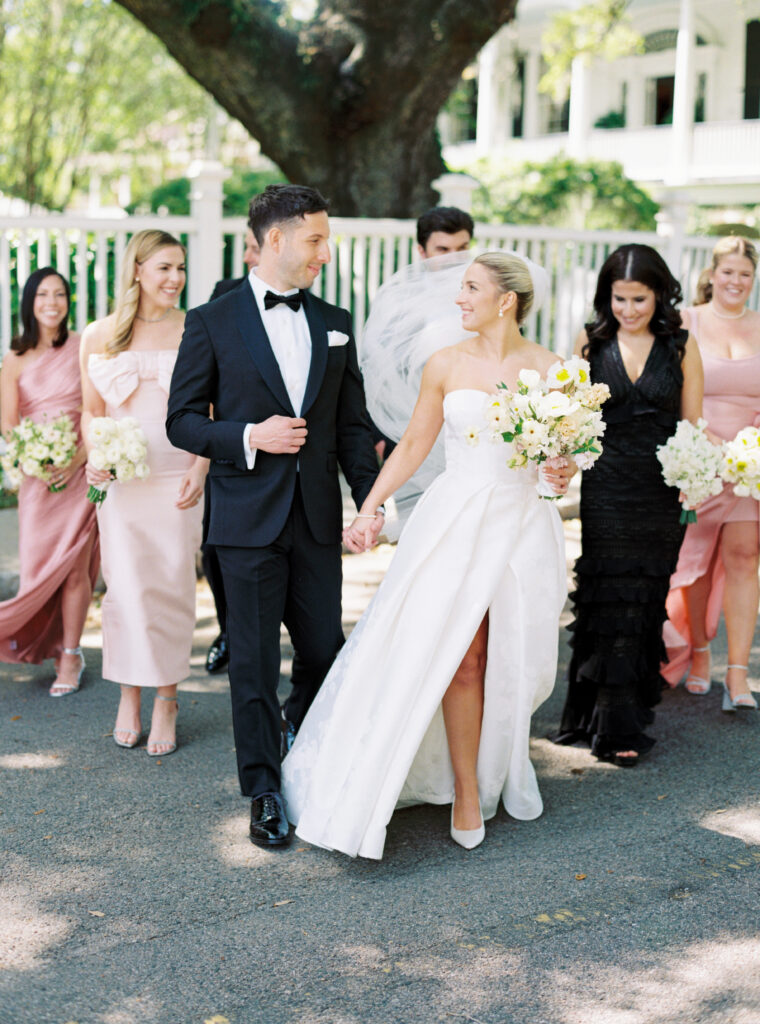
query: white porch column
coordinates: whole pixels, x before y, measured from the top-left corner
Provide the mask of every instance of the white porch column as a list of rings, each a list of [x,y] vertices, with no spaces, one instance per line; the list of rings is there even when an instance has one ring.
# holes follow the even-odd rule
[[[568,152],[570,156],[578,160],[583,160],[587,157],[590,126],[589,104],[590,84],[590,69],[582,56],[576,56],[572,62],[570,94]]]
[[[478,92],[476,138],[476,152],[479,157],[488,155],[495,143],[495,130],[497,114],[497,96],[498,84],[496,80],[496,67],[497,45],[495,37],[484,47],[479,56],[478,67]]]
[[[188,308],[204,303],[208,300],[215,283],[222,277],[223,263],[223,196],[222,185],[229,173],[218,160],[199,160],[192,163],[187,173],[191,183],[190,195],[191,215],[195,222],[195,230],[190,239],[188,265]]]
[[[523,137],[527,139],[536,137],[539,133],[538,85],[540,77],[540,53],[532,50],[526,53],[525,60],[525,92],[523,116]]]
[[[664,242],[662,255],[668,264],[673,276],[680,280],[681,276],[681,265],[690,199],[688,193],[681,191],[668,191],[657,197],[661,204],[660,212],[656,215],[657,227],[657,234],[663,238]]]
[[[677,41],[672,130],[672,142],[671,161],[666,180],[669,185],[677,185],[685,183],[689,178],[693,128],[694,106],[694,48],[695,44],[693,0],[680,0],[680,15]]]

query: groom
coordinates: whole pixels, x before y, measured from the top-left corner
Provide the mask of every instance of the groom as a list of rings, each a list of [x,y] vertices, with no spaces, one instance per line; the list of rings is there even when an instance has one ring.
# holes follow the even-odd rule
[[[280,792],[281,736],[291,741],[344,640],[341,625],[341,545],[342,505],[337,466],[341,466],[359,508],[378,472],[349,313],[316,297],[308,290],[329,259],[327,201],[314,189],[296,185],[272,185],[250,202],[249,223],[261,250],[259,263],[242,286],[188,313],[172,380],[166,430],[173,445],[210,459],[211,514],[208,541],[217,548],[227,600],[232,711],[241,790],[251,801],[250,839],[258,846],[281,846],[289,841],[288,824]],[[289,629],[294,649],[292,691],[281,712],[276,693],[279,679],[281,622]],[[382,514],[370,524],[379,533]]]

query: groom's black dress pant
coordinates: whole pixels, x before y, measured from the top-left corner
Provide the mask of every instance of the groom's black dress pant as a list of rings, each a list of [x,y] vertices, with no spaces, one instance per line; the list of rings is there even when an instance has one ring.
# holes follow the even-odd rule
[[[344,640],[341,624],[341,594],[342,576],[340,543],[325,545],[315,542],[305,516],[300,490],[297,484],[293,504],[283,530],[273,543],[263,547],[241,547],[217,546],[227,604],[230,651],[229,674],[234,732],[241,791],[248,798],[280,789],[280,753],[281,715],[277,692],[280,673],[280,627],[283,622],[289,631],[295,652],[292,676],[292,691],[284,707],[287,718],[298,728]]]

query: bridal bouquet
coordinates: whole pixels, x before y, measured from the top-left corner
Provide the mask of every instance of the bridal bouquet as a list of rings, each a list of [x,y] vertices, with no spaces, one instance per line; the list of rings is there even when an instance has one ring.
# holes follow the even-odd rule
[[[60,468],[68,466],[76,454],[78,443],[77,433],[68,415],[63,414],[53,420],[38,423],[27,417],[21,420],[19,424],[8,431],[5,438],[6,448],[2,463],[10,486],[14,489],[19,488],[23,475],[48,482],[51,468]],[[53,492],[62,491],[66,485],[60,486],[50,483],[48,489]]]
[[[501,439],[512,446],[514,454],[509,464],[512,468],[523,466],[529,461],[541,463],[551,459],[572,458],[581,470],[589,468],[601,454],[602,446],[599,440],[605,429],[600,407],[610,397],[607,384],[591,384],[588,361],[574,356],[565,362],[558,362],[550,368],[546,380],[542,380],[538,371],[525,369],[520,372],[516,391],[512,391],[502,384],[494,396],[489,396],[485,412],[493,440]]]
[[[678,487],[683,496],[680,523],[697,522],[697,514],[694,508],[709,496],[719,494],[723,487],[721,472],[724,460],[721,447],[712,443],[705,434],[706,420],[699,419],[696,426],[687,420],[681,420],[677,425],[675,434],[664,444],[659,446],[656,453],[662,468],[663,479],[668,486]]]
[[[741,430],[732,441],[723,444],[722,480],[734,484],[734,494],[744,497],[750,496],[760,501],[760,429],[750,426]]]
[[[91,421],[88,432],[88,439],[91,445],[88,461],[95,469],[109,471],[118,482],[127,482],[134,479],[145,480],[149,475],[150,471],[147,461],[147,443],[144,434],[137,421],[130,416],[117,420],[107,417],[97,417]],[[99,487],[90,484],[87,495],[88,500],[96,505],[105,501],[109,481]]]

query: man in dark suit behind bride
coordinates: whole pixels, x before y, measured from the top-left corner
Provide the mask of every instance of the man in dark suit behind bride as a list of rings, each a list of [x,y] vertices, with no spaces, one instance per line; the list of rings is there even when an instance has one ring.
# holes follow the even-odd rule
[[[259,263],[242,286],[188,313],[170,391],[167,436],[175,446],[210,458],[211,516],[208,539],[218,551],[228,605],[232,710],[241,790],[251,801],[251,840],[259,846],[281,846],[290,840],[280,790],[280,747],[289,745],[343,641],[341,622],[341,549],[342,503],[338,475],[340,464],[359,508],[369,492],[378,471],[349,312],[322,301],[308,290],[329,259],[327,201],[314,189],[296,185],[272,185],[250,202],[249,223],[261,250]],[[289,629],[294,649],[292,692],[281,711],[278,700],[281,622]],[[384,520],[380,512],[371,525],[378,534]]]

